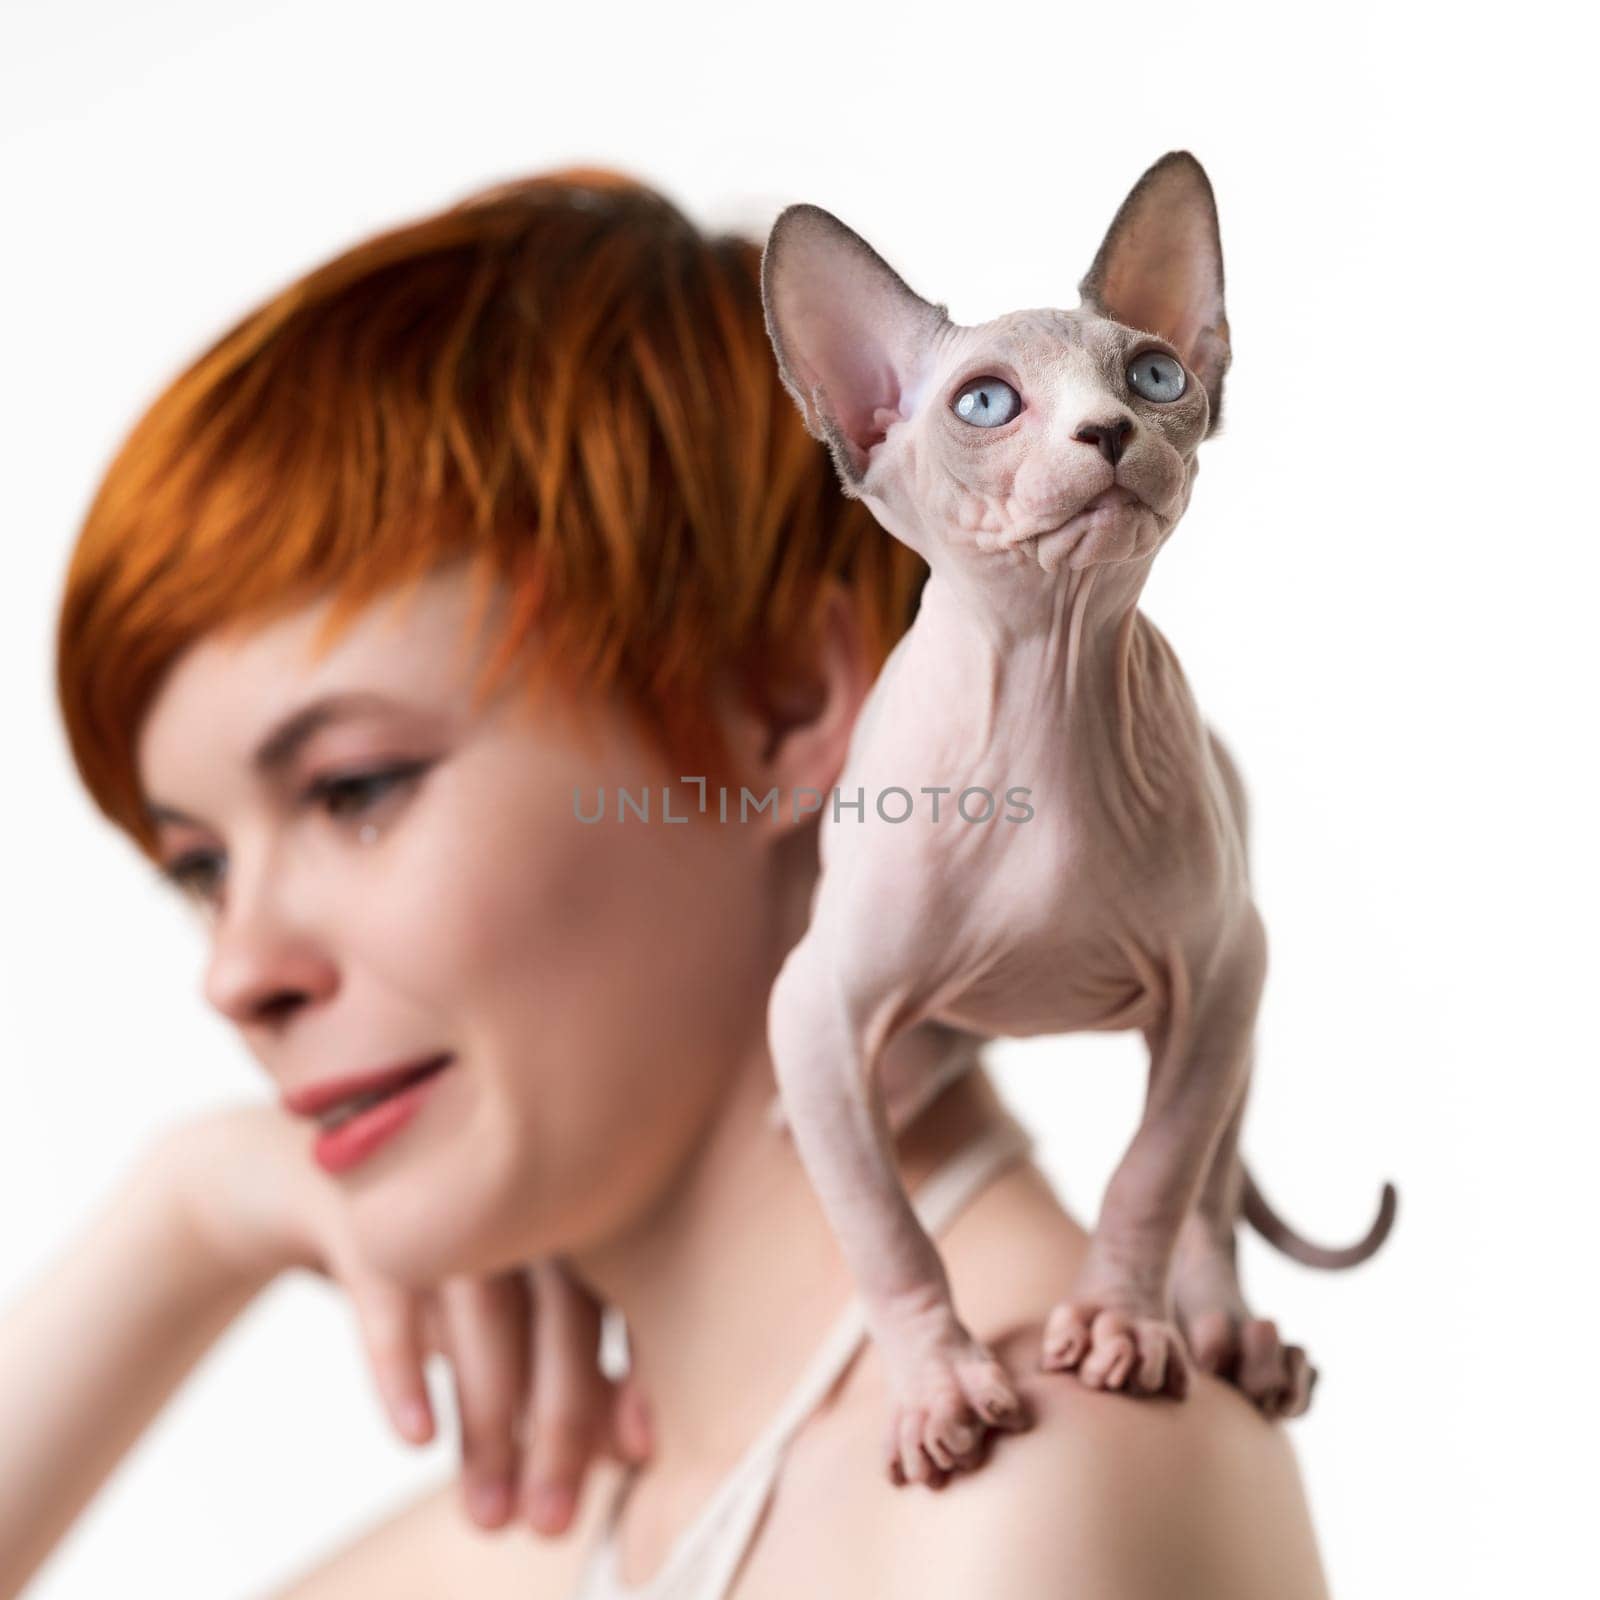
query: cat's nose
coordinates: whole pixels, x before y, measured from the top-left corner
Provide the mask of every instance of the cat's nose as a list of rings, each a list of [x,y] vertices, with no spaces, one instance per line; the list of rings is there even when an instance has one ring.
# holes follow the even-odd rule
[[[1117,465],[1133,427],[1132,420],[1125,416],[1112,421],[1082,424],[1074,435],[1075,441],[1096,445],[1102,454],[1113,467]]]

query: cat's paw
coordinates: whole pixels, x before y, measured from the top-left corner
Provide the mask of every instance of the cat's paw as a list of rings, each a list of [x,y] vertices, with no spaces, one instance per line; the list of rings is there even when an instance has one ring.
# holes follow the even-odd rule
[[[1283,1344],[1274,1322],[1254,1316],[1246,1303],[1239,1282],[1232,1234],[1196,1225],[1185,1232],[1175,1264],[1173,1286],[1178,1317],[1195,1365],[1238,1388],[1268,1418],[1297,1417],[1308,1409],[1318,1373],[1301,1346]]]
[[[1188,1393],[1190,1373],[1183,1342],[1176,1325],[1167,1317],[1086,1298],[1069,1298],[1052,1308],[1041,1339],[1040,1366],[1043,1371],[1075,1371],[1086,1387],[1117,1390],[1136,1395],[1166,1395],[1180,1399]]]
[[[1030,1421],[1024,1404],[1001,1362],[984,1345],[965,1334],[936,1344],[915,1357],[890,1363],[890,1390],[896,1397],[885,1439],[884,1453],[889,1481],[897,1487],[919,1482],[938,1489],[953,1471],[975,1468],[981,1461],[990,1430],[1022,1431]]]
[[[1318,1373],[1301,1346],[1283,1344],[1274,1322],[1225,1308],[1208,1308],[1184,1319],[1188,1340],[1196,1365],[1237,1387],[1265,1416],[1275,1419],[1299,1416],[1308,1409]]]

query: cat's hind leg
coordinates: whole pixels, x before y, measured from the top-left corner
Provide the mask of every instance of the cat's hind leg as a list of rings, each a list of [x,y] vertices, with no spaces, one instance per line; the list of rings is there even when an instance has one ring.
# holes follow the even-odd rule
[[[1068,1294],[1046,1319],[1039,1364],[1046,1370],[1075,1371],[1086,1385],[1140,1395],[1185,1396],[1190,1382],[1189,1359],[1173,1315],[1170,1279],[1179,1235],[1196,1202],[1248,1071],[1250,1043],[1266,967],[1265,930],[1252,907],[1236,921],[1225,944],[1193,975],[1186,954],[1175,946],[1168,959],[1168,999],[1161,1022],[1146,1031],[1152,1055],[1142,1121],[1109,1184],[1089,1249]]]
[[[1239,1281],[1236,1250],[1244,1177],[1238,1147],[1249,1081],[1242,1088],[1215,1151],[1194,1212],[1183,1222],[1174,1267],[1173,1286],[1178,1318],[1196,1365],[1235,1385],[1268,1417],[1292,1417],[1309,1408],[1317,1373],[1302,1347],[1282,1343],[1275,1322],[1254,1316],[1245,1300]]]

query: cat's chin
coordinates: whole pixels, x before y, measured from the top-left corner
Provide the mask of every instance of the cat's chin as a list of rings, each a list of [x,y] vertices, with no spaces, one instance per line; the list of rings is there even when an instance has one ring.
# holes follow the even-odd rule
[[[1059,526],[1024,543],[1043,572],[1051,575],[1062,569],[1081,570],[1093,565],[1126,562],[1151,553],[1159,542],[1157,517],[1145,503],[1119,487],[1095,497],[1082,510]]]

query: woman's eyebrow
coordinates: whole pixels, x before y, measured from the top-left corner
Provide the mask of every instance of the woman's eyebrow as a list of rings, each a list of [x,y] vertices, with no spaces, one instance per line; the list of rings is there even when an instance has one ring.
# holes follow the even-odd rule
[[[300,747],[325,725],[360,716],[405,709],[399,702],[376,691],[358,690],[329,692],[290,712],[271,727],[258,744],[251,757],[251,767],[259,776],[271,776],[289,764]],[[146,816],[154,824],[165,822],[194,825],[194,819],[176,808],[156,801],[146,805]]]
[[[329,693],[309,702],[280,720],[261,740],[251,759],[252,768],[261,776],[269,776],[287,766],[300,747],[324,725],[358,716],[403,709],[399,702],[374,691],[342,691]]]

